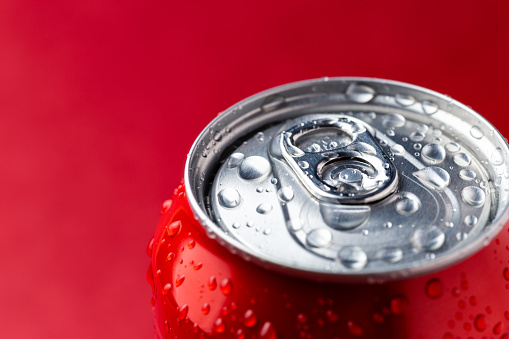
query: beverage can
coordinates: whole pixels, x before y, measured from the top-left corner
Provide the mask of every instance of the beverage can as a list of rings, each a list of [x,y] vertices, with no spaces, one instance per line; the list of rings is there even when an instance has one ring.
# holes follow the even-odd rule
[[[183,183],[163,206],[162,216],[149,249],[152,260],[147,277],[152,286],[157,337],[162,338],[257,338],[261,339],[314,338],[509,338],[509,178],[507,142],[491,124],[468,107],[448,97],[423,88],[399,82],[367,78],[324,78],[285,85],[255,95],[229,108],[210,123],[196,140],[188,156]]]

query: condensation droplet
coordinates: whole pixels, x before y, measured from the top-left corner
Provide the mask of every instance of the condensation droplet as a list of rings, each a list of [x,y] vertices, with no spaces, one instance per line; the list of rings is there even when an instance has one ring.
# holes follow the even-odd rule
[[[464,153],[459,153],[455,155],[454,155],[453,159],[454,163],[458,165],[458,166],[465,167],[471,164],[471,158],[468,154]]]
[[[225,208],[234,208],[239,206],[241,202],[241,197],[237,190],[236,190],[232,188],[225,188],[218,193],[218,200],[220,205]]]
[[[400,192],[399,195],[398,200],[396,204],[396,210],[399,214],[404,215],[409,215],[413,214],[419,210],[421,206],[421,202],[419,198],[415,194],[408,192]]]
[[[353,83],[348,86],[348,87],[346,91],[346,94],[349,99],[357,103],[366,103],[373,99],[376,93],[375,90],[370,87],[366,85],[354,83]]]
[[[402,127],[406,124],[406,120],[405,117],[399,114],[393,113],[395,114],[389,114],[383,117],[383,125],[386,127],[391,128]]]
[[[233,286],[231,280],[227,278],[226,278],[221,281],[220,288],[221,292],[226,296],[230,295],[232,292]]]
[[[502,165],[504,162],[502,149],[499,147],[497,147],[492,153],[490,159],[492,164],[496,166]]]
[[[261,214],[266,214],[270,212],[273,208],[273,206],[269,203],[263,203],[259,205],[258,206],[256,209],[257,212]]]
[[[420,131],[415,131],[410,134],[410,139],[413,141],[420,141],[424,140],[426,134]]]
[[[316,248],[324,248],[330,246],[332,242],[332,233],[328,230],[324,228],[316,228],[307,234],[306,239],[306,243],[310,246]]]
[[[383,224],[384,229],[385,228],[390,228],[388,229],[392,228],[393,225],[392,222],[387,222]]]
[[[240,228],[241,225],[240,222],[237,221],[233,223],[232,226],[232,227],[236,229]]]
[[[475,179],[476,178],[476,174],[474,171],[467,169],[462,169],[459,173],[459,177],[464,180],[467,181],[471,181]]]
[[[400,261],[403,257],[403,251],[401,248],[393,247],[386,247],[381,249],[376,252],[376,258],[387,262],[394,263]]]
[[[244,314],[244,318],[243,316],[244,321],[244,325],[247,327],[252,327],[256,325],[257,321],[257,317],[253,310],[252,309],[248,309]]]
[[[476,139],[481,139],[484,135],[481,129],[477,126],[473,126],[470,130],[470,135]]]
[[[263,132],[260,132],[256,133],[255,137],[259,142],[263,142],[265,139],[265,134]]]
[[[449,173],[445,170],[439,167],[427,167],[420,170],[413,173],[413,174],[420,182],[426,186],[437,190],[442,191],[449,185],[450,181],[450,177]]]
[[[415,103],[415,99],[413,96],[405,94],[399,93],[395,95],[395,98],[396,102],[402,106],[410,106],[414,104]]]
[[[432,299],[437,299],[442,295],[443,291],[443,287],[441,281],[437,278],[432,278],[427,282],[425,290],[427,296]]]
[[[478,221],[478,218],[476,216],[472,215],[469,215],[464,218],[464,224],[467,226],[472,227],[476,225]]]
[[[455,153],[459,151],[460,151],[461,147],[458,143],[455,142],[451,142],[445,145],[445,149],[450,153]]]
[[[309,168],[309,166],[308,162],[304,161],[299,161],[298,163],[299,167],[302,167],[300,168],[305,169]]]
[[[429,115],[436,113],[438,110],[438,106],[435,102],[427,100],[423,100],[421,104],[424,112]]]
[[[469,186],[462,189],[461,195],[464,202],[472,206],[479,207],[483,205],[484,205],[486,196],[484,190],[476,186]]]
[[[292,232],[296,232],[302,229],[302,222],[299,220],[301,219],[292,219],[287,222],[287,228]]]
[[[287,187],[283,187],[278,190],[278,196],[281,201],[287,202],[291,201],[294,197],[294,192],[292,188],[288,186]]]
[[[440,164],[445,159],[446,155],[446,153],[444,147],[438,144],[434,143],[430,144],[428,144],[423,147],[421,153],[422,159],[428,164]]]
[[[320,203],[320,211],[323,219],[328,226],[338,230],[348,230],[360,226],[369,218],[371,210],[370,206],[363,206],[361,205],[353,206],[325,203]]]
[[[250,156],[241,163],[239,167],[238,173],[241,178],[245,180],[259,180],[263,179],[269,175],[271,171],[271,166],[267,159],[259,156]]]
[[[390,148],[392,153],[397,156],[403,156],[405,153],[405,149],[402,145],[398,144],[395,144]]]
[[[274,185],[278,183],[278,179],[277,178],[273,178],[269,181],[273,184],[274,184]]]
[[[412,242],[415,248],[426,251],[431,251],[439,249],[444,244],[445,240],[445,233],[436,226],[424,226],[426,227],[421,227],[415,230],[412,237]]]
[[[366,143],[362,142],[357,142],[352,144],[347,147],[348,150],[355,151],[371,155],[376,155],[376,151],[374,147]]]
[[[343,265],[347,267],[355,270],[359,270],[363,268],[367,265],[368,261],[368,257],[366,253],[362,248],[355,246],[345,246],[338,252],[338,257]]]
[[[468,238],[468,234],[464,232],[460,232],[456,233],[456,238],[458,241],[462,241]]]

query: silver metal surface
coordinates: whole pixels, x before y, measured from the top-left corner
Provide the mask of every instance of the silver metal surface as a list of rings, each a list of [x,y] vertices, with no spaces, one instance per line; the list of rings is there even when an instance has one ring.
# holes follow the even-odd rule
[[[233,252],[266,268],[313,279],[332,281],[359,281],[374,282],[413,276],[444,268],[476,252],[499,232],[508,217],[509,170],[507,162],[508,144],[491,125],[469,108],[445,96],[414,86],[390,81],[360,78],[335,78],[309,81],[286,85],[256,95],[231,108],[214,120],[195,142],[186,165],[185,181],[188,198],[195,215],[210,235]]]

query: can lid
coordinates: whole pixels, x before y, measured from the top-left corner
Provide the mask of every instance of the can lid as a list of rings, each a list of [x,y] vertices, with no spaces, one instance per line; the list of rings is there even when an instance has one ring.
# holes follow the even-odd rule
[[[419,275],[446,267],[478,251],[500,231],[508,217],[509,170],[507,161],[508,147],[503,137],[485,120],[469,108],[450,98],[422,88],[398,82],[363,78],[328,78],[285,85],[256,95],[234,106],[216,118],[200,135],[193,146],[186,165],[185,182],[191,207],[209,235],[246,259],[275,270],[310,278],[333,281],[379,281]]]

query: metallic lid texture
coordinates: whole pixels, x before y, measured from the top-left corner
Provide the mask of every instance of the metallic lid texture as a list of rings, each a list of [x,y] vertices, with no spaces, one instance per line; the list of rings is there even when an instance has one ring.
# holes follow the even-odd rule
[[[285,85],[255,95],[228,109],[209,124],[193,145],[186,166],[185,181],[189,201],[195,215],[211,237],[242,257],[270,269],[315,280],[373,282],[411,277],[441,269],[462,260],[487,244],[500,230],[508,218],[509,191],[508,144],[492,125],[468,107],[448,97],[426,89],[398,82],[366,78],[324,78]]]

